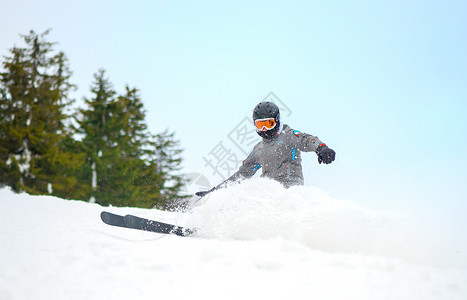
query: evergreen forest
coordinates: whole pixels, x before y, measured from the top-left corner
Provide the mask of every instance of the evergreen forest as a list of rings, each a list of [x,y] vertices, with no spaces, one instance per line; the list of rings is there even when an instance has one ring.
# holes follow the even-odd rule
[[[168,209],[173,208],[177,200],[184,197],[179,193],[183,182],[181,175],[182,149],[173,132],[168,130],[155,134],[151,133],[146,122],[146,115],[139,89],[127,85],[122,94],[118,94],[103,69],[97,70],[90,82],[91,97],[84,99],[84,107],[72,109],[74,101],[69,94],[78,88],[70,81],[72,73],[66,54],[56,50],[57,43],[47,41],[48,30],[41,34],[31,31],[21,37],[24,47],[13,46],[2,59],[0,75],[0,186],[9,186],[15,191],[38,195],[54,195],[62,198],[88,201],[105,205]]]

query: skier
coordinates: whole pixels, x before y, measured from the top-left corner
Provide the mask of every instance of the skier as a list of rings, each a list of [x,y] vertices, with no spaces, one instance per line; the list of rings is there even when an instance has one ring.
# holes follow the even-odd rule
[[[252,151],[249,155],[243,162],[238,171],[222,183],[208,191],[201,191],[194,194],[202,197],[209,193],[230,182],[245,178],[250,178],[255,174],[258,169],[262,169],[262,177],[271,178],[281,183],[287,188],[296,185],[303,185],[304,181],[301,163],[301,151],[306,152],[314,151],[318,156],[318,163],[331,164],[335,159],[335,152],[324,144],[318,137],[295,130],[280,121],[280,112],[278,107],[272,102],[261,102],[253,109],[253,120],[256,128],[256,132],[262,137],[262,141],[255,145]]]

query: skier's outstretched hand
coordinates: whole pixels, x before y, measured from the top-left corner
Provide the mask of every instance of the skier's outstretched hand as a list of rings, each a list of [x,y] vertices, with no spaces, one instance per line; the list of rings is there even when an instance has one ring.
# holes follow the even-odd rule
[[[317,150],[318,160],[319,164],[324,163],[324,164],[328,164],[332,163],[335,159],[335,151],[325,145],[321,145]]]

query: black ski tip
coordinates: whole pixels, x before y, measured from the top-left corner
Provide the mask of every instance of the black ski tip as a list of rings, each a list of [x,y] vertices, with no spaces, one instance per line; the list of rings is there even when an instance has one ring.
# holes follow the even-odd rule
[[[135,229],[146,230],[144,226],[144,221],[145,223],[146,219],[131,215],[128,214],[124,216],[124,223],[126,227]]]
[[[104,211],[103,210],[100,214],[101,220],[104,222],[108,221],[111,217],[112,214],[108,212]]]
[[[111,213],[104,211],[102,211],[100,215],[102,221],[107,224],[109,225],[123,227],[125,226],[123,216]]]
[[[107,223],[109,221],[110,217],[110,213],[106,212],[107,211],[102,211],[100,214],[101,220],[105,223]]]

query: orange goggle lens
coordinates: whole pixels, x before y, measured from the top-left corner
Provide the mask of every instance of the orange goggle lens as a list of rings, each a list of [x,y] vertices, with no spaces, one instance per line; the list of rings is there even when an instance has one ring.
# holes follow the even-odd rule
[[[261,130],[265,127],[268,131],[269,130],[275,127],[276,123],[275,119],[273,118],[270,118],[266,119],[259,119],[254,121],[255,125],[257,129]]]

